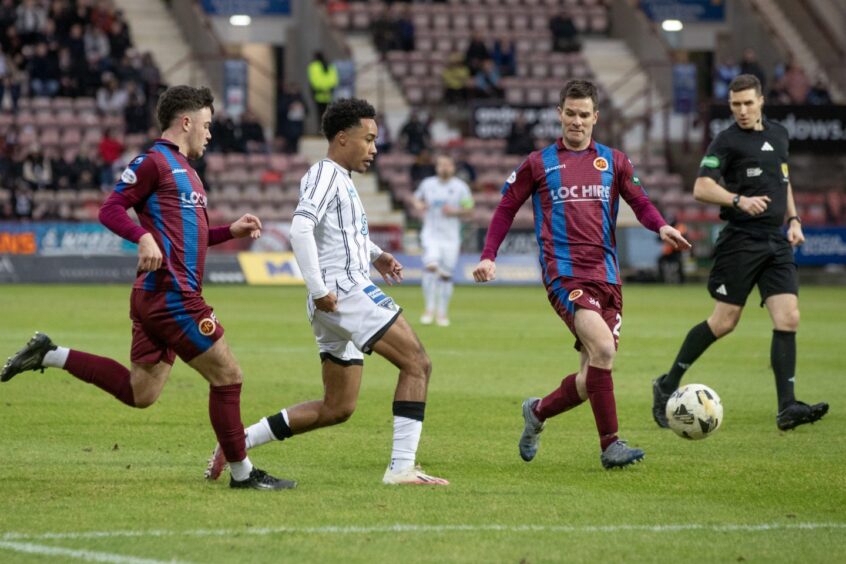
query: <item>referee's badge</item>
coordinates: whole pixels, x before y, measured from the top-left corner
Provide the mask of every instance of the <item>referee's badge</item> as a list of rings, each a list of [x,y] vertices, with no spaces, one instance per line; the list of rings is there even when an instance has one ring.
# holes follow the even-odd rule
[[[609,167],[608,162],[605,158],[597,157],[593,163],[594,168],[599,171],[606,171]]]
[[[781,166],[781,171],[784,177],[785,178],[789,178],[789,171],[788,164],[786,163],[782,163]]]

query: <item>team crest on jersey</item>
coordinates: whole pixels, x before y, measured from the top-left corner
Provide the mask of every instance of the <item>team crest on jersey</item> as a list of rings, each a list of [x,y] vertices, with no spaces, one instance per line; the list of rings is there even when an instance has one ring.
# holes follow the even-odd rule
[[[517,170],[513,171],[506,181],[507,184],[511,184],[516,181],[517,176],[516,171]]]
[[[137,181],[137,177],[134,171],[130,168],[126,168],[122,173],[120,178],[123,183],[128,184],[135,184]]]
[[[205,336],[211,336],[215,332],[217,324],[214,317],[209,317],[201,320],[198,324],[198,328],[200,333]]]
[[[580,298],[583,294],[583,290],[579,289],[575,289],[570,292],[570,293],[568,297],[568,301],[573,302]]]
[[[602,157],[597,157],[593,163],[594,168],[599,171],[607,171],[609,167],[608,161]]]

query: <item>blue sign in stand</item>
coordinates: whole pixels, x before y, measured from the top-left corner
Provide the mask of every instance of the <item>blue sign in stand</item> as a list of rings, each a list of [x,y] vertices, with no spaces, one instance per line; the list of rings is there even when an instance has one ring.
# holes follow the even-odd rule
[[[821,266],[831,264],[846,264],[846,227],[836,227],[824,228],[804,227],[803,231],[805,238],[805,243],[796,249],[795,258],[798,265]]]
[[[203,9],[210,15],[228,16],[238,14],[253,16],[282,16],[291,14],[290,0],[202,0]]]

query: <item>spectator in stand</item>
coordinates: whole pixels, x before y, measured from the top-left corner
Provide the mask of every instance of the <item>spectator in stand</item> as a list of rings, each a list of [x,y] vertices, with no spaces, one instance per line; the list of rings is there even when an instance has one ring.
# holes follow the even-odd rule
[[[721,101],[727,99],[728,95],[728,86],[735,77],[740,74],[740,67],[729,54],[723,57],[722,62],[715,67],[713,81],[713,90],[712,94],[715,99]]]
[[[410,175],[413,187],[416,189],[420,182],[425,178],[436,175],[436,168],[431,154],[428,148],[423,148],[417,155],[415,161],[410,168]]]
[[[96,5],[91,8],[89,17],[92,25],[106,33],[110,30],[113,23],[117,18],[115,10],[111,0],[97,0]]]
[[[55,155],[51,162],[55,187],[59,190],[75,189],[78,176],[78,172],[76,166],[75,156],[71,150],[66,150],[62,155]]]
[[[112,168],[112,164],[119,159],[123,152],[124,148],[123,143],[118,139],[115,130],[106,129],[98,145],[98,152],[102,162],[102,167],[100,171],[100,185],[105,190],[110,190],[115,180]]]
[[[399,138],[400,143],[408,153],[415,155],[419,154],[425,149],[429,147],[431,136],[427,124],[422,121],[417,111],[413,109],[410,113],[408,121],[401,127]],[[433,172],[430,176],[435,174]]]
[[[17,18],[16,11],[17,13],[17,7],[14,0],[0,0],[0,30],[4,30],[14,26]]]
[[[513,41],[507,38],[495,39],[492,57],[497,68],[502,76],[514,76],[516,72],[517,61],[516,56],[516,47]]]
[[[757,54],[753,48],[747,47],[743,53],[740,65],[740,74],[750,74],[757,77],[761,84],[764,90],[766,86],[766,76],[763,69],[759,63],[757,58]]]
[[[811,87],[810,83],[802,67],[791,60],[786,66],[782,79],[791,104],[804,104],[806,100]]]
[[[233,119],[223,111],[214,116],[211,128],[211,139],[208,146],[209,152],[219,152],[228,153],[238,150],[238,141],[236,137],[236,127]]]
[[[262,126],[255,115],[249,110],[245,110],[241,116],[239,129],[240,131],[241,145],[246,153],[253,153],[266,152],[267,146],[264,131]]]
[[[819,76],[814,84],[810,89],[808,93],[806,103],[813,105],[830,105],[832,102],[826,83],[823,77]]]
[[[299,149],[299,141],[304,132],[307,110],[298,85],[288,82],[282,89],[277,99],[277,138],[282,138],[285,144],[284,149],[287,154],[296,154]]]
[[[470,70],[471,74],[474,74],[481,69],[484,61],[491,58],[489,51],[481,35],[478,31],[474,31],[471,36],[465,55],[465,62]]]
[[[474,96],[478,98],[502,98],[504,94],[504,90],[501,86],[501,76],[492,59],[487,59],[483,61],[481,69],[474,75],[474,86],[475,84]]]
[[[477,173],[475,168],[467,159],[467,151],[461,148],[460,148],[453,151],[452,155],[455,165],[455,176],[465,182],[474,191],[477,187],[476,183],[477,177]]]
[[[395,22],[395,34],[398,48],[403,51],[409,52],[415,50],[415,27],[409,15],[409,11],[407,6],[399,3],[397,6],[398,13]]]
[[[86,50],[84,38],[84,27],[76,22],[70,27],[69,36],[64,42],[64,44],[70,51],[72,57],[75,62],[81,65],[86,59]]]
[[[21,182],[13,189],[11,197],[12,203],[12,210],[13,216],[17,219],[32,219],[34,208],[33,195],[31,189],[25,184]]]
[[[392,12],[389,10],[383,10],[379,15],[372,20],[371,29],[374,43],[378,51],[384,55],[388,51],[395,49],[398,41],[396,37],[396,27]]]
[[[104,31],[100,28],[95,26],[88,26],[83,36],[83,39],[86,57],[89,60],[96,56],[99,60],[108,60],[110,56],[110,45],[108,37]]]
[[[143,96],[143,92],[133,83],[128,83],[128,100],[123,112],[127,135],[128,134],[144,133],[150,128],[150,113]]]
[[[471,81],[471,76],[469,67],[465,64],[464,57],[458,52],[450,53],[447,63],[442,72],[442,79],[444,87],[444,93],[443,98],[445,103],[450,104],[461,104],[467,101],[468,95],[468,85]]]
[[[17,8],[15,26],[24,43],[31,43],[35,41],[39,33],[43,30],[47,17],[47,13],[43,6],[34,0],[24,0]]]
[[[4,39],[2,46],[4,51],[10,59],[14,62],[16,66],[21,67],[25,65],[26,61],[23,55],[24,44],[15,27],[8,27],[5,32]]]
[[[55,22],[57,36],[61,37],[63,43],[66,42],[73,24],[74,15],[69,4],[66,0],[53,0],[48,11],[48,17]]]
[[[141,55],[141,65],[139,72],[145,86],[145,93],[148,99],[157,99],[163,86],[160,72],[150,52],[146,52]]]
[[[34,190],[50,189],[54,188],[52,166],[50,161],[38,145],[34,145],[25,157],[22,163],[21,172],[21,177],[28,187]]]
[[[322,117],[328,105],[333,99],[333,92],[338,84],[338,76],[336,68],[332,64],[328,63],[322,52],[315,51],[312,62],[307,66],[307,72],[313,97],[317,110],[317,120],[318,130],[321,126]]]
[[[64,45],[58,53],[59,87],[58,95],[66,97],[76,97],[82,94],[80,82],[80,77],[85,73],[85,67],[82,65],[83,61],[73,59],[70,49]]]
[[[826,224],[831,225],[841,225],[844,218],[844,213],[843,209],[846,202],[846,196],[842,196],[838,190],[834,189],[831,189],[826,192],[825,203],[825,210]]]
[[[125,88],[122,88],[114,74],[110,72],[107,72],[102,74],[102,85],[98,90],[96,96],[97,106],[103,113],[122,114],[124,109],[128,102],[128,94]]]
[[[392,149],[393,144],[391,132],[384,115],[378,112],[375,119],[378,129],[376,138],[374,142],[377,150],[377,154],[382,154],[389,153]]]
[[[133,45],[129,33],[128,28],[122,20],[114,20],[108,33],[108,37],[110,48],[110,56],[115,60],[119,60],[123,58],[127,50]]]
[[[568,53],[577,52],[581,50],[581,44],[577,30],[568,10],[561,10],[552,17],[549,22],[549,27],[552,37],[552,48],[554,51]]]
[[[35,46],[35,53],[29,61],[27,68],[30,80],[30,89],[33,96],[42,97],[52,97],[56,95],[59,90],[59,83],[60,73],[58,61],[55,55],[50,53],[46,43],[40,42]]]
[[[766,102],[771,105],[787,105],[791,104],[791,100],[786,88],[784,77],[780,76],[775,78],[767,94]]]
[[[535,150],[533,131],[534,124],[529,124],[523,112],[519,112],[515,117],[506,141],[506,153],[513,155],[527,155]]]
[[[74,168],[77,174],[77,184],[76,188],[79,190],[84,189],[99,188],[99,179],[102,166],[102,162],[90,147],[86,144],[81,144],[75,159]]]

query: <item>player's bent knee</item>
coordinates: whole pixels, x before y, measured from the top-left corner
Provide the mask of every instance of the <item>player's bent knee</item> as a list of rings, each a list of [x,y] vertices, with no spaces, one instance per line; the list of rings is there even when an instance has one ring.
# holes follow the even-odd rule
[[[352,416],[355,410],[355,405],[351,406],[344,406],[333,409],[327,412],[324,418],[325,425],[335,425],[343,423],[349,420]]]

